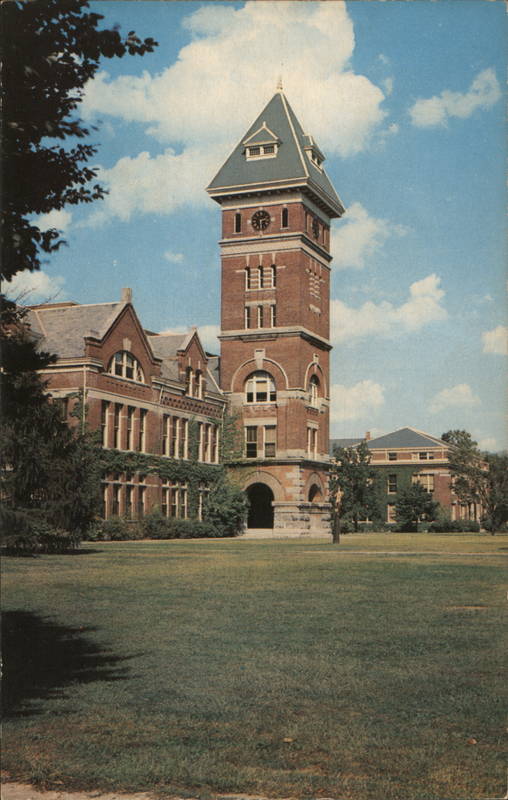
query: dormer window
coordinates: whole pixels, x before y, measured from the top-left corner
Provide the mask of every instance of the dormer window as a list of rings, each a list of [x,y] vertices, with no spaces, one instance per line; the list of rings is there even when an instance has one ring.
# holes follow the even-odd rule
[[[274,143],[268,144],[247,146],[245,151],[247,160],[256,159],[260,159],[264,158],[275,157],[277,153],[278,145]]]
[[[305,147],[306,152],[309,159],[313,165],[321,171],[323,169],[322,165],[324,161],[324,156],[314,143],[312,146]]]

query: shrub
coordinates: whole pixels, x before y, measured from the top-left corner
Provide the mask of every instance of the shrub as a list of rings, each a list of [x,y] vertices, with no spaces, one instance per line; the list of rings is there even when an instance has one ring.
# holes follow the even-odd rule
[[[143,538],[143,532],[141,527],[138,523],[129,521],[119,517],[115,517],[101,522],[97,530],[97,540],[108,541],[118,541],[135,540]]]
[[[1,539],[2,546],[8,554],[25,555],[43,553],[49,554],[64,553],[77,547],[79,543],[79,536],[71,534],[70,532],[50,524],[41,513],[17,509],[2,508],[0,519]]]
[[[150,514],[146,515],[141,524],[142,528],[143,537],[150,539],[166,539],[175,538],[173,531],[172,533],[173,523],[173,519],[165,517],[160,511],[154,510]]]
[[[473,520],[458,520],[440,519],[442,520],[437,520],[431,523],[428,528],[429,532],[435,533],[458,532],[480,532],[480,526],[478,522]]]
[[[214,535],[229,537],[238,535],[242,531],[247,516],[248,502],[244,492],[237,486],[225,479],[218,482],[211,490],[205,503],[204,512],[204,520],[219,532]]]

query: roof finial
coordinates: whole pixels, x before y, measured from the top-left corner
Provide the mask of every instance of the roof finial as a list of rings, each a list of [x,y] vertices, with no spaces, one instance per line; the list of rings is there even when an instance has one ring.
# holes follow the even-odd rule
[[[282,76],[281,74],[278,79],[277,86],[277,91],[283,92]]]

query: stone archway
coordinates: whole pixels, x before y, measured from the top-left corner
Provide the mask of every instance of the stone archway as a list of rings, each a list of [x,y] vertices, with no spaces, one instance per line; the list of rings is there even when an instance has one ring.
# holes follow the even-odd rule
[[[273,529],[274,523],[274,511],[273,506],[274,494],[270,487],[263,483],[260,482],[252,484],[245,490],[249,501],[248,524],[248,529]]]
[[[313,503],[323,503],[323,494],[322,490],[320,486],[314,483],[310,487],[308,495],[308,502]]]

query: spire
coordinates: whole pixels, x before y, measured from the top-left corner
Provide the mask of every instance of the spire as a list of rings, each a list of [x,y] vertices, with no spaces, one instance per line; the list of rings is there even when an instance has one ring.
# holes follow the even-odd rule
[[[277,86],[277,90],[278,92],[282,92],[283,90],[282,75],[280,75],[278,79]]]

